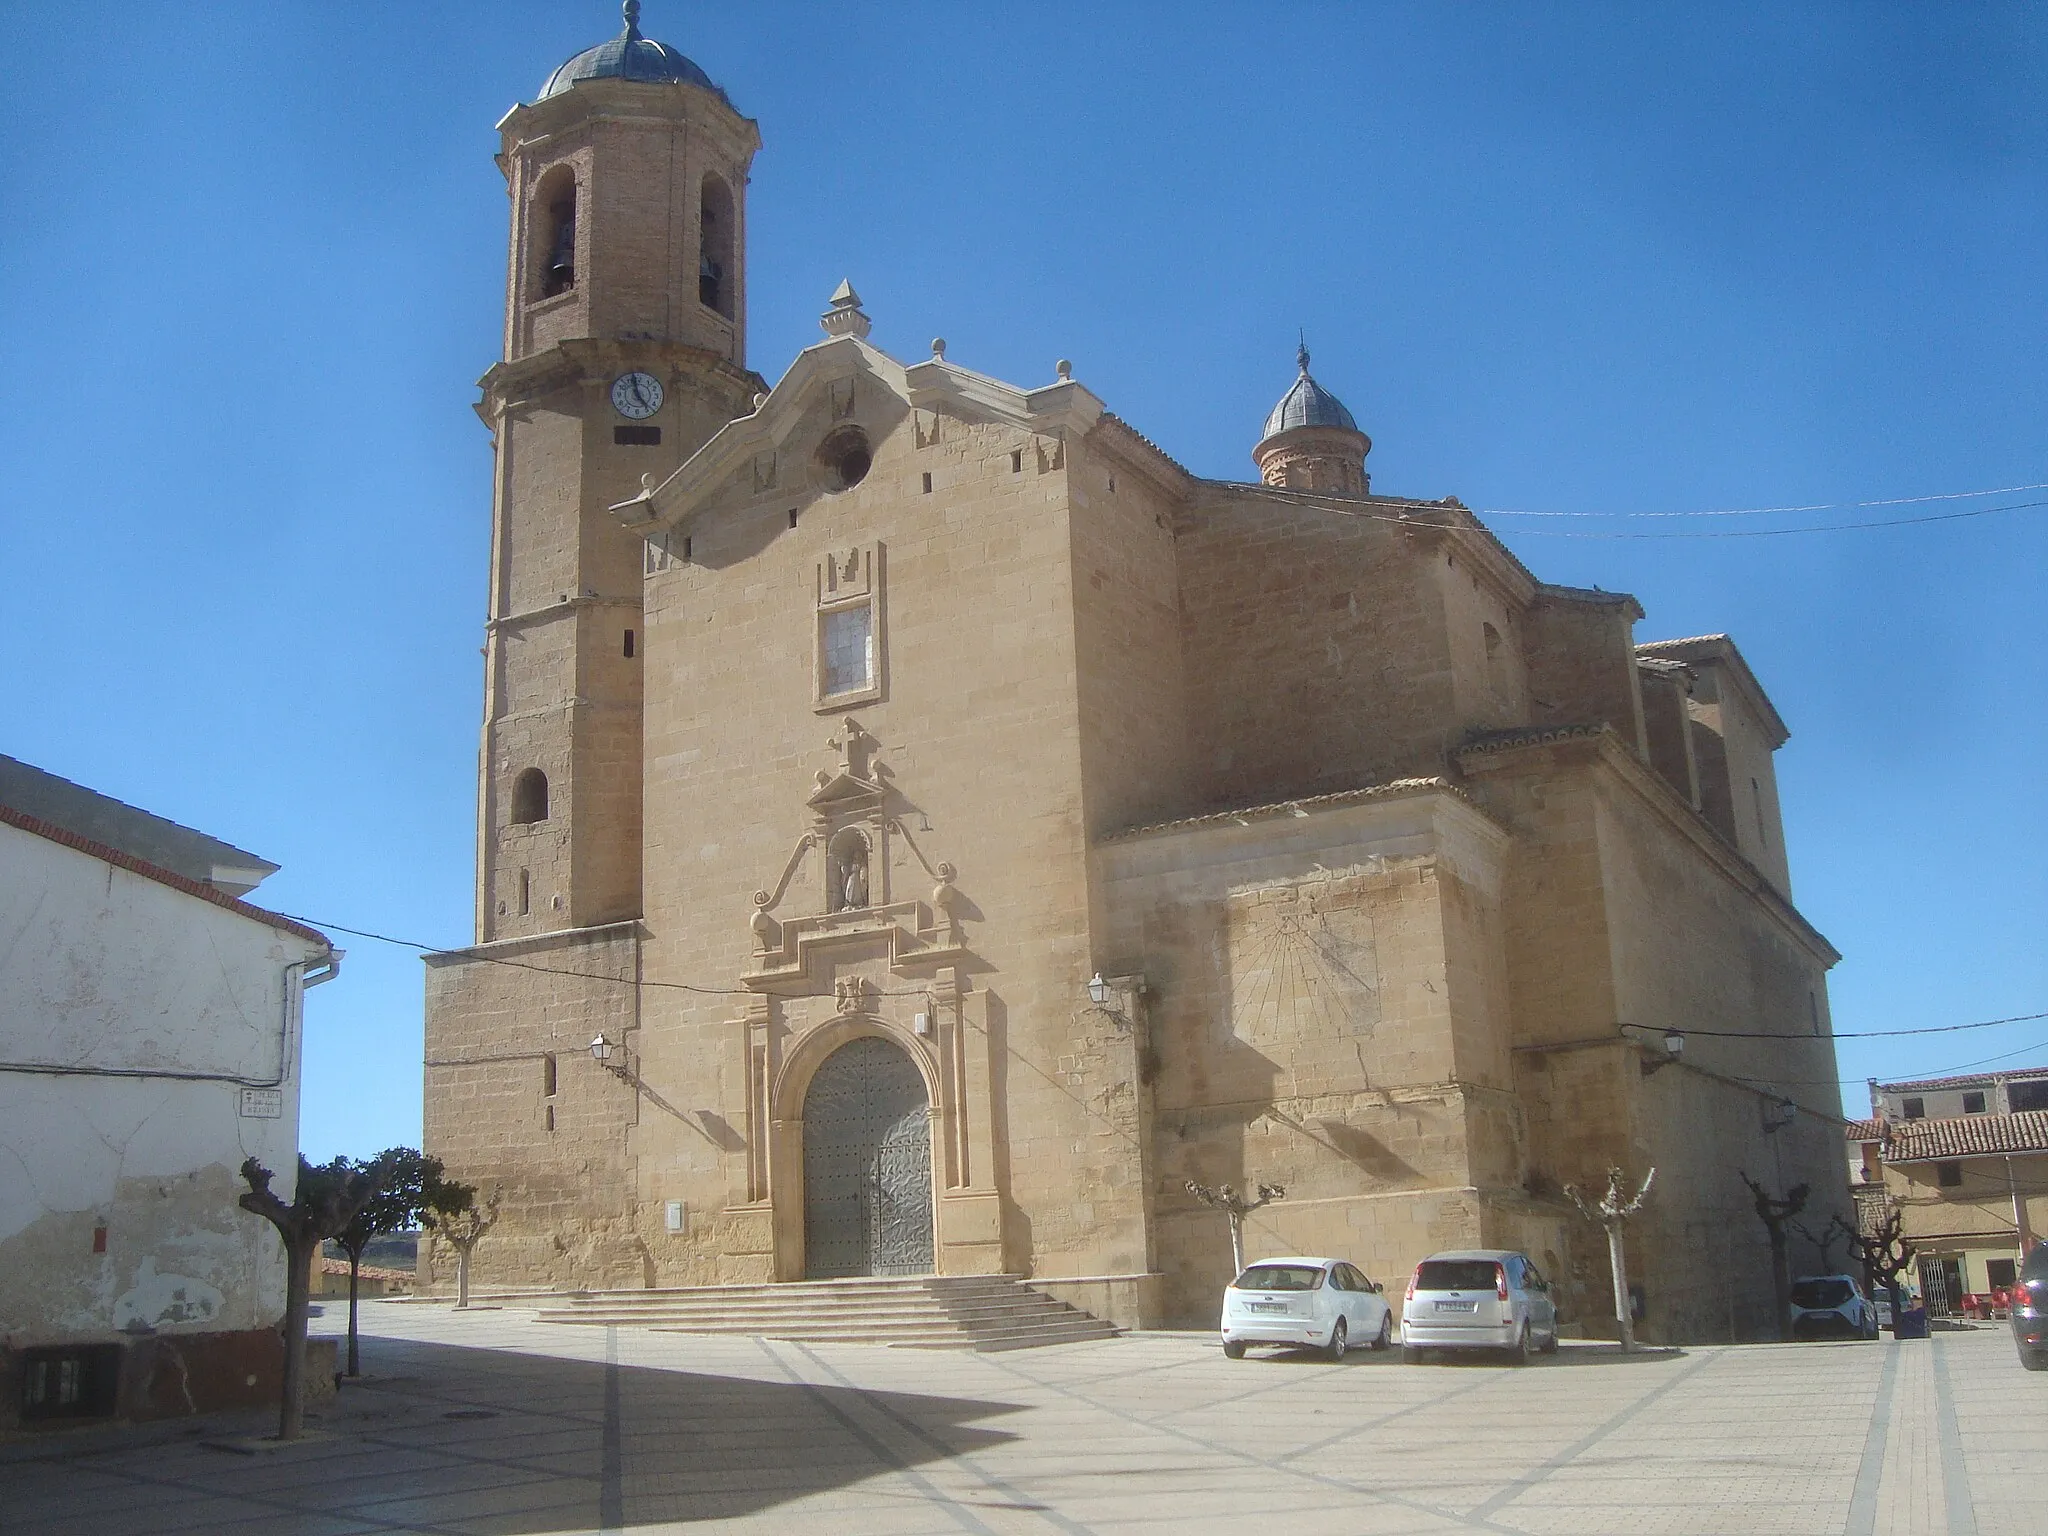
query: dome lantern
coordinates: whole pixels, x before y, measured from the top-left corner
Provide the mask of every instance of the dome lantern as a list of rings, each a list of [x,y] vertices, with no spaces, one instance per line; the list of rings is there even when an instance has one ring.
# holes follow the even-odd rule
[[[1297,350],[1298,377],[1269,414],[1253,455],[1265,484],[1277,487],[1349,495],[1368,493],[1371,480],[1363,465],[1372,445],[1344,404],[1317,382],[1309,372],[1310,355],[1304,340]]]
[[[640,0],[623,0],[623,30],[617,37],[581,52],[554,70],[542,87],[536,100],[545,100],[564,93],[585,79],[618,78],[647,83],[686,83],[711,91],[729,106],[725,93],[699,66],[671,46],[643,36],[639,28]]]

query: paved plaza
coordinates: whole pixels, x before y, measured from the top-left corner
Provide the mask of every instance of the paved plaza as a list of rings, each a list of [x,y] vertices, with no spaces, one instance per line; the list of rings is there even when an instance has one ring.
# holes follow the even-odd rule
[[[1930,1341],[1699,1348],[1623,1359],[1608,1346],[1576,1345],[1522,1370],[1483,1364],[1405,1366],[1393,1355],[1357,1354],[1339,1366],[1293,1353],[1227,1362],[1207,1335],[1157,1334],[994,1356],[541,1326],[526,1312],[375,1302],[364,1307],[366,1380],[319,1406],[304,1444],[251,1454],[234,1446],[267,1426],[252,1416],[68,1434],[0,1447],[0,1530],[5,1536],[409,1532],[518,1536],[579,1532],[1069,1533],[1224,1531],[1602,1533],[2036,1533],[2048,1480],[2048,1375],[2023,1372],[2003,1326],[1940,1333]],[[315,1327],[334,1332],[344,1314],[332,1303]]]

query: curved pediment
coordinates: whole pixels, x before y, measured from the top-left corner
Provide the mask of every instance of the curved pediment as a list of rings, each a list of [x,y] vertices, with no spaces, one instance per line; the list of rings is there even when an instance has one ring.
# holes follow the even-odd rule
[[[952,364],[940,353],[908,367],[849,331],[804,350],[751,414],[730,421],[669,477],[610,510],[622,524],[651,538],[668,532],[710,507],[732,500],[785,494],[802,480],[817,445],[810,440],[844,421],[894,429],[905,415],[948,416],[963,422],[1008,424],[1043,438],[1063,441],[1084,435],[1104,413],[1104,403],[1070,377],[1029,391]]]

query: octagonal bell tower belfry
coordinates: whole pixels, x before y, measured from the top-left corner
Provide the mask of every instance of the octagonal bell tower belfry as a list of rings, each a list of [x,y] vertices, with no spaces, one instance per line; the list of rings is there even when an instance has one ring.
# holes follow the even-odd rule
[[[639,32],[640,0],[625,0],[623,32],[560,65],[531,104],[516,105],[498,125],[511,214],[503,358],[483,376],[478,411],[495,436],[494,522],[479,800],[477,938],[482,942],[606,925],[640,913],[642,540],[618,526],[605,510],[668,474],[766,386],[745,367],[745,193],[759,131],[692,60]]]

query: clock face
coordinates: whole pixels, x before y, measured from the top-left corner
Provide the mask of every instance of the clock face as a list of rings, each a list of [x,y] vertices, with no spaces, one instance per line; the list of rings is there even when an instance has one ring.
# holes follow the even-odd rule
[[[616,379],[611,388],[611,399],[615,408],[621,415],[634,420],[641,420],[653,415],[661,408],[664,397],[663,387],[658,379],[645,372],[636,371],[625,374]]]

